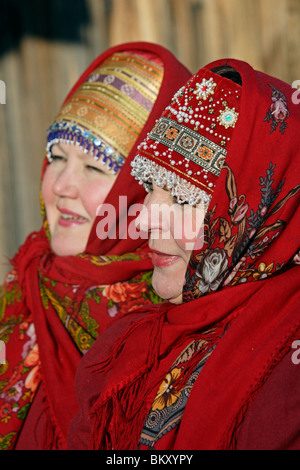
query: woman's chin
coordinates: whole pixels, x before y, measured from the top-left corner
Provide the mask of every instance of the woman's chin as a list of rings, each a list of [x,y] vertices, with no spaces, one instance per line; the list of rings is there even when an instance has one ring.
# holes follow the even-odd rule
[[[171,299],[168,299],[169,302],[176,305],[181,304],[182,304],[183,300],[183,298],[182,293],[179,293],[181,294],[176,297]]]
[[[183,280],[178,282],[173,282],[172,277],[165,279],[161,276],[157,276],[154,269],[154,272],[152,280],[152,284],[155,291],[162,299],[169,302],[173,304],[182,304],[182,296]]]
[[[57,237],[54,237],[54,239],[51,239],[50,244],[52,250],[55,255],[60,256],[75,256],[85,251],[86,243],[87,242],[81,243],[78,241],[75,243],[70,241],[69,243],[66,239],[61,239]]]

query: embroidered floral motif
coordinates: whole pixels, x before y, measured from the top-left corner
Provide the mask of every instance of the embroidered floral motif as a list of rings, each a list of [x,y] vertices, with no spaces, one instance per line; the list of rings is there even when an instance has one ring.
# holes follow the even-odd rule
[[[83,354],[91,347],[97,336],[97,330],[99,325],[91,315],[89,301],[94,301],[98,305],[100,301],[100,296],[97,292],[97,286],[86,293],[86,300],[82,300],[78,307],[71,299],[71,297],[67,296],[61,298],[53,288],[55,287],[49,279],[45,278],[40,283],[40,292],[43,305],[46,310],[50,308],[50,304],[54,308],[58,316],[62,322],[80,351]],[[73,291],[77,290],[79,286],[73,286]]]
[[[281,133],[284,134],[287,125],[286,121],[290,115],[288,107],[287,102],[286,96],[279,90],[275,86],[269,85],[272,89],[272,93],[271,100],[272,102],[264,120],[264,121],[271,122],[271,129],[270,133],[276,130],[278,126]]]
[[[214,83],[212,77],[208,80],[204,78],[203,78],[201,83],[196,83],[196,89],[194,93],[199,100],[205,100],[211,95],[214,93],[214,90],[217,85],[218,84]]]
[[[151,288],[151,283],[152,273],[150,272],[139,274],[134,282],[117,283],[113,285],[106,286],[103,291],[103,296],[108,299],[107,310],[110,317],[113,317],[117,315],[121,315],[139,308],[143,305],[150,305],[153,303],[158,303],[160,300]]]
[[[172,405],[176,402],[180,395],[180,391],[175,388],[174,386],[177,380],[180,376],[182,371],[178,368],[174,368],[171,372],[167,374],[164,380],[159,388],[158,392],[152,406],[152,410],[157,410],[155,409],[161,410]]]
[[[112,262],[117,261],[139,260],[148,258],[148,254],[146,253],[139,253],[138,255],[133,253],[127,253],[119,256],[115,255],[100,256],[85,254],[79,254],[78,257],[85,259],[89,261],[93,264],[97,266],[103,266],[108,265]]]
[[[16,432],[11,432],[4,435],[0,435],[0,450],[6,450],[11,446],[12,442],[12,440],[16,434]],[[0,412],[0,417],[1,415],[1,410]]]
[[[223,274],[227,268],[228,262],[225,251],[217,247],[216,249],[206,253],[202,258],[200,263],[197,268],[196,273],[197,277],[199,277],[198,288],[202,293],[206,293],[208,290],[213,291],[217,290],[223,278]]]
[[[149,448],[155,448],[156,442],[179,425],[188,399],[192,389],[206,361],[212,352],[215,346],[209,347],[209,338],[213,331],[213,329],[203,334],[201,338],[197,340],[193,340],[182,352],[176,360],[160,385],[150,411],[146,420],[141,434],[140,445]],[[189,378],[185,378],[187,367],[190,371]]]
[[[296,265],[300,265],[300,249],[294,256],[292,262]]]
[[[22,297],[22,293],[18,281],[18,274],[13,268],[6,276],[4,285],[0,289],[0,321],[4,316],[6,307],[11,305],[16,302],[20,302]],[[7,341],[7,335],[11,332],[11,328],[16,324],[21,321],[15,317],[11,317],[6,321],[6,326],[0,329],[0,339]]]
[[[226,129],[230,127],[235,127],[238,117],[239,114],[235,111],[235,108],[230,109],[227,105],[225,109],[226,110],[220,110],[220,114],[217,120],[220,124],[221,125],[225,127]]]
[[[279,182],[276,188],[273,187],[275,166],[271,161],[265,177],[260,177],[260,183],[261,199],[256,210],[251,210],[244,194],[238,195],[234,174],[228,165],[224,165],[227,172],[226,187],[226,192],[229,198],[228,211],[228,218],[220,217],[215,217],[216,205],[206,213],[203,234],[203,243],[204,249],[197,253],[194,257],[187,272],[183,295],[185,300],[198,297],[215,291],[222,285],[234,285],[250,281],[257,281],[272,275],[283,267],[279,264],[272,260],[267,263],[260,259],[264,252],[285,227],[285,222],[280,218],[266,225],[267,219],[277,213],[300,189],[300,185],[290,190],[286,196],[274,205],[283,187],[284,181]]]
[[[265,266],[267,265],[263,262],[259,264],[257,272],[253,273],[253,278],[256,280],[267,278],[270,274],[271,275],[274,265],[274,263],[272,263],[267,266]]]
[[[62,298],[58,295],[55,283],[46,278],[40,283],[40,292],[43,305],[46,310],[52,306],[76,345],[82,354],[85,354],[94,342],[98,335],[98,330],[101,326],[92,315],[93,310],[101,303],[106,310],[108,319],[134,310],[144,305],[160,302],[160,298],[154,293],[151,282],[152,271],[138,275],[129,282],[117,283],[113,285],[101,286],[94,286],[85,291],[80,293],[79,286],[72,286],[73,292],[78,292],[79,297],[84,296],[84,300],[79,303],[79,308],[76,303],[71,301],[71,296],[66,296]],[[106,258],[101,260],[95,256],[95,263],[105,263],[109,261]],[[133,258],[134,255],[127,254],[127,257]],[[126,255],[122,257],[125,259]]]
[[[15,327],[14,331],[15,336],[18,332],[18,339],[23,346],[21,352],[21,361],[13,370],[9,379],[0,380],[0,395],[1,399],[0,414],[0,422],[7,424],[14,418],[22,420],[26,417],[30,404],[35,393],[41,378],[40,371],[40,366],[39,355],[34,326],[32,322],[28,320],[19,324],[19,333]],[[14,430],[7,433],[7,434],[0,436],[0,449],[10,449],[17,434]],[[8,361],[4,366],[9,366]],[[16,341],[16,348],[19,346]],[[3,374],[6,370],[1,372]]]

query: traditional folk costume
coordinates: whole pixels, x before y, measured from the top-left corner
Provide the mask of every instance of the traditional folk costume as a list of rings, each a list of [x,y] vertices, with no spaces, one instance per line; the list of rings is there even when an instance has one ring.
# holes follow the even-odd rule
[[[143,305],[160,300],[151,287],[152,265],[146,239],[129,239],[125,233],[132,218],[126,216],[128,208],[135,203],[142,203],[145,193],[143,187],[132,181],[130,164],[138,143],[149,132],[174,93],[191,75],[164,47],[146,43],[131,43],[114,47],[99,56],[86,70],[69,93],[58,115],[48,131],[46,154],[42,172],[42,179],[51,157],[51,147],[58,142],[69,142],[78,145],[115,171],[122,169],[105,202],[115,207],[117,238],[99,239],[97,231],[98,218],[96,218],[85,252],[76,256],[59,257],[50,250],[50,237],[44,205],[41,200],[44,224],[40,232],[31,233],[12,261],[12,268],[1,289],[0,306],[0,338],[5,347],[6,362],[0,365],[0,449],[65,449],[68,426],[78,407],[74,390],[74,378],[79,362],[101,332],[116,318]],[[127,197],[125,205],[119,205],[120,195]]]
[[[177,92],[152,131],[139,147],[132,165],[135,178],[147,185],[152,183],[169,190],[177,202],[193,205],[201,203],[206,206],[205,222],[187,268],[182,305],[164,303],[133,312],[112,325],[98,339],[82,361],[77,373],[76,386],[80,412],[71,423],[68,440],[69,448],[117,449],[296,449],[300,449],[299,356],[296,347],[300,343],[299,240],[299,199],[300,109],[293,97],[294,90],[288,84],[255,70],[244,62],[230,59],[213,62],[199,71]],[[224,76],[224,71],[238,77],[233,80]]]

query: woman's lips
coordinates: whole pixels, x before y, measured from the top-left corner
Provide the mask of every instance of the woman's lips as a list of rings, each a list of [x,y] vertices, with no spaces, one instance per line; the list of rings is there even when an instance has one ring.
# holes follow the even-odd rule
[[[87,219],[72,211],[66,209],[62,209],[58,208],[58,209],[61,214],[59,218],[58,223],[59,225],[64,227],[68,227],[76,225],[80,225],[86,223]]]
[[[171,265],[177,261],[179,257],[178,256],[160,252],[155,250],[151,250],[152,252],[152,262],[155,267],[166,267]]]

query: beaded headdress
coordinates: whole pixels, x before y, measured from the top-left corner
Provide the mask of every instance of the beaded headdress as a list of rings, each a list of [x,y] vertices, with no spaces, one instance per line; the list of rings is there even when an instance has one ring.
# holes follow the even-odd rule
[[[49,161],[51,161],[51,149],[53,145],[59,142],[73,143],[81,147],[86,153],[91,152],[96,159],[100,159],[116,172],[120,169],[135,143],[148,118],[158,94],[163,76],[163,68],[156,56],[149,54],[142,55],[137,52],[126,51],[114,53],[89,75],[86,81],[81,85],[77,89],[63,105],[53,124],[48,129],[46,153]]]
[[[241,86],[228,79],[214,73],[207,69],[200,69],[174,96],[171,103],[166,109],[144,141],[138,146],[138,154],[132,162],[132,174],[146,189],[149,182],[169,190],[179,203],[187,203],[191,205],[204,204],[207,208],[213,193],[214,188],[225,160],[233,131],[238,119],[240,106]]]

